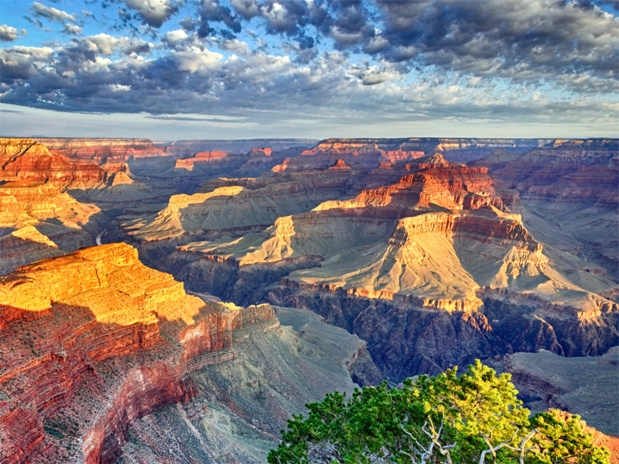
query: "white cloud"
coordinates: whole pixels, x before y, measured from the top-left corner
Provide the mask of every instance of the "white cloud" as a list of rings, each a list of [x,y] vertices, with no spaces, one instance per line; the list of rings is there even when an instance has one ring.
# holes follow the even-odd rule
[[[176,51],[171,52],[170,56],[176,64],[178,70],[183,72],[194,73],[198,71],[208,71],[213,70],[219,67],[223,59],[223,55],[205,49],[203,50],[196,47],[190,47],[189,49],[180,52]]]
[[[0,41],[12,41],[16,40],[19,36],[18,30],[13,27],[6,25],[0,25]]]
[[[37,16],[43,17],[53,21],[61,22],[70,21],[74,23],[77,21],[74,16],[64,11],[51,7],[42,4],[35,1],[32,6],[33,13]]]
[[[130,8],[136,10],[147,24],[155,27],[159,27],[173,14],[178,10],[178,6],[169,0],[124,0],[126,5]]]
[[[73,24],[67,23],[66,22],[63,32],[70,35],[78,35],[82,33],[83,28]]]
[[[165,39],[169,44],[173,46],[178,44],[180,42],[188,38],[188,34],[182,29],[178,29],[176,30],[170,31],[165,34]]]

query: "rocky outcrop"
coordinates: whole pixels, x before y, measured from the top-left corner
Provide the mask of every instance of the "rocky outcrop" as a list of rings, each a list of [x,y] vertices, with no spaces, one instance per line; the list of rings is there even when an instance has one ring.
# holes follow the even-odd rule
[[[102,210],[93,204],[80,203],[53,183],[36,183],[20,181],[18,182],[8,182],[0,186],[0,252],[5,258],[0,266],[0,273],[8,272],[23,264],[54,255],[48,253],[57,247],[66,252],[75,250],[81,247],[94,245],[94,237],[85,229],[95,228],[98,214]]]
[[[578,316],[573,310],[563,311],[559,308],[548,310],[547,305],[534,298],[514,303],[481,292],[479,296],[484,304],[473,311],[455,307],[450,312],[440,307],[434,308],[415,298],[384,299],[316,285],[304,285],[288,280],[284,284],[269,290],[267,299],[275,304],[286,305],[310,309],[325,318],[327,322],[345,328],[367,342],[372,357],[385,376],[396,382],[417,373],[437,374],[454,365],[466,366],[476,359],[485,359],[514,352],[544,349],[566,356],[594,356],[602,354],[619,343],[616,326],[619,321],[619,310],[615,307],[612,311],[588,316]]]
[[[191,374],[200,392],[192,401],[167,407],[138,421],[128,432],[131,439],[124,447],[123,462],[215,462],[219,461],[249,464],[261,464],[265,462],[268,449],[278,442],[279,432],[291,415],[305,412],[302,404],[323,399],[325,393],[336,390],[350,393],[353,387],[349,372],[357,378],[372,378],[376,373],[367,357],[363,342],[343,330],[321,322],[318,316],[310,312],[291,308],[276,308],[276,314],[282,325],[273,330],[268,321],[233,331],[235,360],[223,363],[212,363]]]
[[[615,190],[619,177],[619,164],[617,156],[619,144],[616,140],[580,140],[560,141],[535,149],[522,154],[515,154],[501,150],[470,164],[488,167],[491,173],[511,188],[517,189],[525,201],[557,203],[582,203],[599,208],[610,207],[617,207],[618,201]]]
[[[558,140],[541,147],[517,154],[499,150],[486,157],[470,164],[488,167],[491,175],[509,187],[517,190],[525,208],[532,212],[530,226],[549,245],[576,255],[605,269],[613,280],[619,281],[619,256],[616,232],[619,224],[616,212],[619,206],[617,192],[619,180],[619,164],[618,160],[619,144],[616,139],[596,139],[592,140]],[[543,223],[535,218],[543,218]]]
[[[114,462],[118,457],[130,423],[166,405],[189,400],[197,393],[187,374],[198,365],[227,358],[225,351],[231,347],[232,331],[274,317],[273,308],[265,305],[247,310],[231,305],[213,304],[185,294],[182,283],[176,281],[169,275],[147,268],[138,261],[136,249],[124,244],[112,244],[81,250],[70,255],[37,262],[0,278],[0,350],[5,361],[0,368],[0,383],[3,395],[0,399],[0,435],[3,439],[1,462],[24,462],[38,455],[53,461]],[[220,353],[213,358],[193,362],[205,353]]]
[[[318,141],[314,139],[245,139],[243,140],[178,140],[164,145],[163,147],[167,153],[177,156],[185,157],[194,155],[199,152],[204,152],[221,151],[233,154],[246,154],[254,149],[268,148],[274,151],[284,151],[292,149],[299,151],[304,148],[314,146]]]
[[[23,265],[45,258],[49,258],[61,255],[63,252],[59,250],[57,244],[41,233],[34,226],[25,226],[10,233],[0,238],[0,275],[8,273]]]
[[[520,152],[551,142],[551,140],[517,139],[425,138],[405,138],[403,139],[328,139],[322,141],[310,150],[306,150],[301,154],[319,158],[312,161],[300,157],[291,163],[290,169],[298,169],[308,163],[324,163],[338,156],[348,162],[355,159],[369,167],[375,167],[380,162],[402,162],[430,155],[437,152],[444,154],[451,161],[464,162],[474,159],[481,158],[497,148],[505,148]]]
[[[176,195],[170,198],[169,206],[155,215],[128,220],[122,225],[131,240],[142,242],[159,240],[180,239],[189,237],[193,240],[209,239],[226,234],[237,236],[252,230],[259,230],[271,224],[279,217],[309,211],[321,202],[327,199],[340,196],[352,188],[355,176],[360,171],[346,170],[321,170],[301,173],[283,173],[275,177],[231,179],[221,178],[204,183],[199,193],[192,195]]]
[[[118,162],[131,160],[135,158],[144,158],[168,156],[164,149],[154,145],[152,141],[148,139],[128,138],[37,138],[36,141],[44,145],[52,152],[67,157],[93,161],[97,164],[103,164],[107,162]]]
[[[375,378],[377,372],[361,341],[342,330],[320,324],[314,315],[302,315],[299,310],[285,320],[299,326],[299,334],[290,328],[281,328],[273,307],[267,304],[242,308],[229,303],[208,302],[184,292],[183,284],[168,275],[146,267],[138,259],[136,249],[121,243],[83,249],[70,255],[39,261],[0,278],[0,378],[0,463],[112,463],[132,453],[127,441],[133,427],[159,434],[158,423],[141,419],[172,406],[181,418],[166,428],[165,437],[175,440],[185,435],[188,426],[192,436],[199,436],[200,421],[211,421],[212,413],[224,408],[226,420],[240,422],[240,433],[229,435],[225,444],[206,433],[198,438],[200,445],[195,459],[212,460],[229,446],[236,446],[229,454],[242,462],[263,462],[267,449],[277,443],[279,431],[292,413],[299,413],[306,402],[318,400],[328,391],[353,389],[348,368],[358,377]],[[180,462],[193,451],[174,449],[163,441],[145,443],[142,453],[150,446],[153,459]],[[265,443],[260,449],[243,446],[243,437],[254,435]]]
[[[369,181],[401,175],[393,184],[364,190],[351,198],[324,201],[308,212],[278,217],[271,226],[260,232],[247,232],[241,237],[209,239],[186,243],[170,254],[164,264],[193,290],[208,292],[242,305],[255,300],[307,308],[368,341],[368,349],[385,374],[396,380],[422,372],[436,373],[454,364],[465,364],[478,357],[484,358],[520,350],[530,351],[543,348],[568,356],[599,353],[618,341],[612,328],[617,318],[616,304],[571,282],[544,252],[544,248],[525,227],[521,216],[510,209],[519,207],[518,196],[493,182],[485,167],[470,167],[446,161],[439,153],[403,164],[379,165],[380,174]],[[254,192],[271,179],[244,180],[247,189]],[[349,173],[354,170],[338,161],[325,172]],[[373,172],[356,175],[355,186],[363,185]],[[234,181],[221,181],[212,186],[232,185]],[[273,177],[297,174],[285,171]],[[519,313],[512,306],[523,306]]]
[[[199,152],[190,158],[178,159],[176,161],[174,169],[184,169],[190,171],[194,170],[195,164],[206,165],[219,162],[231,155],[225,152],[217,151],[215,152]]]
[[[110,172],[91,162],[70,159],[64,155],[51,153],[46,146],[32,139],[15,139],[5,138],[0,140],[0,179],[6,182],[17,181],[30,181],[42,183],[52,183],[64,190],[71,189],[80,189],[97,188],[134,182],[128,177],[126,170],[112,164]]]

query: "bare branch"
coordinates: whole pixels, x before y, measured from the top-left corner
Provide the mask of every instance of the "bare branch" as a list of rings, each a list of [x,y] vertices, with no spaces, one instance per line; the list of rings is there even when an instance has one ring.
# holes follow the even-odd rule
[[[510,444],[515,438],[517,434],[518,430],[516,430],[512,436],[510,440],[501,443],[494,447],[492,445],[490,441],[491,435],[486,436],[482,436],[489,449],[483,451],[480,456],[479,464],[485,464],[485,459],[487,454],[492,454],[495,463],[496,461],[496,451],[504,447],[513,448]]]

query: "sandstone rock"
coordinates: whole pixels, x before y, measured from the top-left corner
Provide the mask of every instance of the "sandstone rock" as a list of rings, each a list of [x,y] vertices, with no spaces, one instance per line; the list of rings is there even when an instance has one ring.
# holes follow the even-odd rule
[[[37,138],[36,141],[44,145],[53,152],[68,157],[93,161],[97,164],[103,164],[109,162],[118,162],[127,161],[136,158],[143,158],[169,156],[163,148],[155,146],[151,140],[147,139],[123,138]]]
[[[225,158],[229,156],[229,154],[221,151],[217,151],[215,152],[200,152],[196,153],[193,157],[182,159],[177,159],[174,169],[185,169],[189,171],[193,171],[195,164],[208,164],[218,162]]]
[[[210,303],[185,294],[182,283],[176,281],[169,275],[147,268],[138,261],[136,249],[124,244],[111,244],[82,250],[69,255],[37,262],[0,278],[0,351],[3,362],[0,366],[0,435],[3,445],[0,451],[0,462],[64,462],[71,460],[90,462],[114,462],[120,455],[128,427],[138,419],[168,404],[187,401],[196,396],[196,383],[187,374],[207,363],[230,358],[226,352],[232,345],[232,331],[265,320],[273,320],[273,308],[266,305],[245,310],[235,306]],[[216,357],[202,359],[206,353],[219,353]]]
[[[616,304],[573,283],[544,253],[544,248],[525,227],[521,215],[511,211],[519,208],[517,195],[494,183],[484,167],[470,167],[446,161],[440,153],[404,164],[387,164],[377,167],[382,173],[370,180],[396,178],[395,183],[362,191],[352,198],[323,201],[311,211],[279,217],[261,232],[246,232],[240,237],[219,237],[183,244],[164,262],[192,289],[209,292],[245,305],[256,298],[278,304],[308,308],[317,311],[331,323],[344,327],[368,341],[368,349],[386,375],[397,380],[421,372],[437,373],[451,365],[469,363],[475,358],[521,350],[550,349],[563,355],[598,354],[617,341],[612,329],[618,314]],[[243,181],[249,191],[271,182],[270,178]],[[362,185],[374,174],[359,170],[354,185]],[[294,171],[273,175],[274,187],[279,176],[299,175]],[[233,185],[235,181],[221,181],[212,186]],[[525,306],[518,313],[513,304]],[[519,326],[518,336],[509,330]],[[326,171],[349,172],[346,168]],[[502,307],[510,316],[501,315]]]
[[[212,419],[208,411],[225,408],[227,420],[246,421],[252,428],[228,437],[228,445],[213,440],[209,433],[199,439],[210,458],[237,442],[233,455],[241,459],[264,459],[267,449],[277,443],[279,431],[293,412],[300,412],[304,402],[317,400],[333,389],[353,390],[348,369],[363,353],[363,344],[345,331],[314,322],[303,325],[302,333],[280,328],[272,306],[265,304],[243,308],[233,304],[208,302],[184,292],[183,284],[140,263],[135,249],[122,243],[83,249],[69,255],[36,262],[0,278],[0,425],[0,463],[117,462],[126,448],[128,432],[133,425],[145,429],[139,420],[172,404],[183,419],[165,432],[182,438],[184,427]],[[153,445],[155,458],[181,461],[185,453]],[[259,450],[244,447],[242,435],[256,434],[265,442]],[[366,359],[362,372],[371,372],[371,359]],[[255,393],[271,396],[269,400],[256,400]],[[273,358],[270,362],[264,359],[265,353]],[[317,318],[306,314],[308,322]],[[321,348],[315,340],[328,344]],[[193,433],[198,433],[194,425],[189,426]],[[155,424],[149,431],[159,430]]]
[[[619,281],[619,254],[616,244],[616,231],[619,226],[617,211],[618,205],[617,186],[619,182],[618,144],[616,140],[595,139],[597,140],[559,140],[521,154],[498,151],[480,160],[470,163],[474,165],[488,166],[490,174],[510,187],[518,190],[524,206],[530,213],[526,219],[536,235],[552,246],[579,256],[605,268],[614,281]]]
[[[42,144],[32,139],[18,139],[2,138],[0,142],[0,180],[7,181],[33,181],[43,183],[52,183],[64,190],[71,188],[100,188],[107,185],[115,185],[133,182],[130,178],[116,167],[109,172],[91,162],[70,159],[60,154],[53,154]]]
[[[59,256],[62,252],[55,243],[46,236],[42,234],[33,226],[26,226],[16,230],[11,233],[0,238],[0,275],[8,273],[25,264],[44,258]]]

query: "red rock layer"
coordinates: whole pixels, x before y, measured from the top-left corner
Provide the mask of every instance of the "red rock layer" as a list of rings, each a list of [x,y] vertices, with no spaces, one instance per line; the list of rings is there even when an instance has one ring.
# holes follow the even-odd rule
[[[0,142],[0,181],[24,181],[52,183],[63,188],[95,188],[116,183],[122,178],[115,179],[120,174],[125,172],[122,167],[112,165],[112,170],[108,171],[91,162],[70,159],[60,154],[53,154],[42,144],[30,139],[18,139],[2,138]],[[121,183],[132,182],[125,175]]]
[[[515,154],[502,150],[498,150],[485,158],[471,163],[472,165],[487,166],[491,174],[511,188],[517,189],[522,197],[534,201],[575,204],[600,207],[618,207],[619,198],[616,194],[616,187],[619,183],[619,143],[615,140],[578,140],[564,141],[558,140],[551,145],[533,149],[523,154]]]
[[[445,138],[406,138],[402,139],[328,139],[322,141],[310,150],[306,150],[301,154],[325,158],[338,156],[348,160],[353,157],[367,166],[374,166],[380,161],[400,162],[430,155],[437,152],[443,153],[453,161],[465,161],[480,158],[498,148],[506,148],[521,152],[550,142],[553,140],[515,139],[483,139],[459,138],[455,139]],[[310,161],[298,159],[293,165],[299,166]]]
[[[371,189],[365,189],[352,200],[327,202],[317,207],[316,211],[338,210],[338,214],[355,215],[367,215],[367,209],[373,209],[379,218],[399,218],[416,214],[420,211],[437,208],[445,208],[451,210],[471,210],[491,206],[505,212],[515,200],[512,193],[495,188],[495,184],[488,175],[488,170],[483,167],[469,167],[459,164],[447,162],[439,153],[430,157],[423,158],[412,164],[400,165],[384,164],[373,171],[363,180],[363,184],[376,185],[378,179],[383,181],[395,177],[398,181],[387,186]]]
[[[229,358],[233,330],[274,316],[273,309],[267,305],[245,309],[227,305],[208,303],[184,293],[182,285],[166,274],[146,268],[137,259],[137,251],[125,244],[113,244],[82,250],[67,256],[45,260],[19,269],[0,280],[0,385],[0,463],[83,461],[89,463],[115,462],[126,439],[126,433],[132,422],[166,405],[186,401],[195,395],[195,387],[187,373],[203,364]]]
[[[73,158],[77,158],[85,160],[91,160],[98,164],[104,163],[108,161],[112,162],[127,161],[135,158],[169,156],[162,147],[155,146],[151,140],[147,139],[119,138],[37,138],[38,142],[47,146],[50,151],[57,154]]]
[[[182,159],[177,159],[175,165],[175,169],[183,169],[192,170],[196,164],[203,164],[207,165],[211,163],[217,162],[229,156],[229,154],[224,152],[218,151],[213,152],[202,152],[196,153],[193,157]]]

